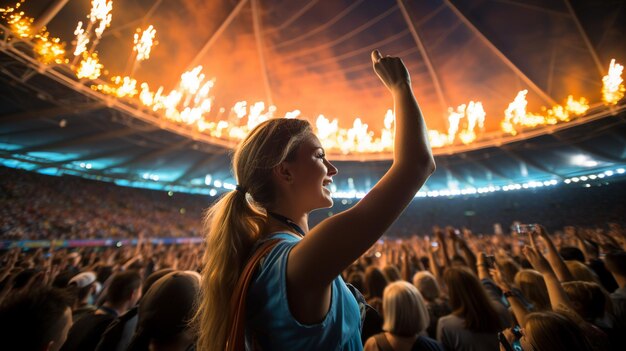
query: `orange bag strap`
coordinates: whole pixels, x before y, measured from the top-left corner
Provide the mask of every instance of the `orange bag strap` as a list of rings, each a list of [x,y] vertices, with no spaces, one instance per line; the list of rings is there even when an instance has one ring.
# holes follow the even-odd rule
[[[237,283],[231,299],[231,308],[234,313],[226,345],[226,351],[245,351],[245,312],[247,292],[251,280],[261,259],[273,249],[282,239],[270,239],[254,252],[253,256],[249,259],[240,276]]]

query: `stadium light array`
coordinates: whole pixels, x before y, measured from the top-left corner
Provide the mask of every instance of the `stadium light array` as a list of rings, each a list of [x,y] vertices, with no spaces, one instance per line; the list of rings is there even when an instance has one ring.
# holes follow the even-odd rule
[[[415,198],[459,197],[457,196],[478,195],[500,192],[508,192],[513,191],[553,187],[562,184],[583,183],[617,175],[623,175],[626,171],[624,168],[617,168],[595,173],[591,173],[575,176],[561,180],[553,179],[540,181],[536,180],[520,183],[513,183],[505,185],[492,185],[481,187],[470,187],[462,189],[420,190],[415,196]],[[355,190],[337,190],[335,185],[335,189],[331,189],[332,198],[341,200],[358,199],[363,198],[368,192]],[[223,181],[215,180],[209,192],[209,196],[215,196],[226,191],[235,190],[235,185]]]

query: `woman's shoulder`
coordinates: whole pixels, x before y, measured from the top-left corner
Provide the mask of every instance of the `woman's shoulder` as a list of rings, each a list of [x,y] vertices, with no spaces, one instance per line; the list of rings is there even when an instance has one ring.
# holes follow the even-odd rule
[[[449,314],[440,318],[439,317],[438,324],[439,326],[445,328],[456,328],[458,327],[463,328],[464,326],[464,319],[453,314]]]
[[[425,336],[419,336],[416,340],[413,347],[413,350],[432,351],[443,351],[443,347],[442,344],[435,340],[429,337]]]
[[[373,337],[368,338],[366,342],[363,347],[363,351],[378,351],[380,350],[375,339],[375,336],[371,336]]]

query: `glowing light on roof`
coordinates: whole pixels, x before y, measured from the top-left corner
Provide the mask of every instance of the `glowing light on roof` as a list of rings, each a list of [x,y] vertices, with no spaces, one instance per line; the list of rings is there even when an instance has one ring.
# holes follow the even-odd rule
[[[137,53],[136,57],[136,61],[142,61],[147,60],[150,56],[151,50],[154,44],[155,44],[154,39],[156,35],[156,31],[152,24],[142,32],[139,27],[134,35],[134,45],[133,50]]]
[[[163,86],[152,91],[148,82],[138,82],[133,76],[135,65],[129,76],[114,76],[109,83],[98,82],[91,88],[118,98],[137,99],[137,105],[142,104],[154,112],[166,123],[178,124],[205,135],[235,142],[243,139],[252,128],[269,118],[313,118],[313,116],[303,116],[299,109],[278,114],[278,106],[269,106],[264,102],[249,102],[243,99],[230,107],[219,107],[218,119],[208,120],[208,116],[215,106],[215,97],[210,94],[217,80],[205,77],[202,66],[198,66],[184,73],[175,89],[165,93]],[[369,154],[393,151],[394,113],[389,109],[384,117],[384,127],[377,133],[359,118],[354,118],[351,124],[346,127],[340,125],[338,119],[319,114],[315,119],[316,132],[327,150],[340,154],[359,153]],[[571,94],[562,105],[541,108],[539,112],[528,112],[527,90],[521,90],[506,109],[500,126],[503,133],[515,135],[523,130],[566,122],[586,114],[589,109],[589,102],[585,97],[574,98]],[[79,79],[97,80],[105,71],[104,67],[99,61],[95,47],[103,32],[111,24],[113,4],[111,0],[92,0],[86,28],[80,21],[74,33],[76,37],[75,58],[71,66]],[[467,145],[477,140],[483,131],[486,114],[481,101],[470,101],[469,103],[449,108],[447,131],[429,130],[428,135],[433,148],[462,144]],[[56,38],[50,38],[43,29],[38,33],[33,33],[32,26],[33,20],[18,10],[24,0],[13,6],[0,9],[0,14],[7,22],[14,36],[33,40],[38,60],[45,64],[62,64],[67,62],[64,56],[64,44]],[[613,59],[610,64],[608,73],[603,79],[603,101],[609,105],[615,105],[624,97],[623,67]],[[152,24],[144,30],[139,29],[134,36],[135,63],[149,58],[155,43],[156,30]]]
[[[301,111],[299,110],[296,110],[288,112],[285,114],[285,118],[296,118],[301,115]]]
[[[598,162],[593,160],[586,155],[581,154],[577,155],[576,155],[571,158],[571,163],[578,166],[587,167],[594,167],[598,165]]]
[[[112,84],[100,84],[92,86],[93,89],[112,95],[114,95],[120,98],[127,97],[134,97],[138,94],[137,85],[137,81],[133,78],[126,76],[124,77],[118,76],[112,78]]]
[[[59,64],[66,63],[65,54],[65,44],[61,42],[59,38],[51,37],[44,26],[37,34],[33,31],[32,26],[34,19],[26,16],[22,11],[17,12],[21,5],[25,0],[23,0],[11,7],[0,8],[0,17],[6,21],[14,35],[21,38],[31,38],[34,42],[34,51],[39,61],[45,64]]]
[[[38,36],[36,43],[34,48],[40,62],[47,64],[51,64],[55,63],[58,64],[67,63],[67,59],[65,57],[65,44],[60,42],[60,38],[50,38],[48,32],[44,32]]]
[[[533,180],[523,183],[512,183],[504,185],[490,185],[479,187],[469,187],[461,189],[452,188],[433,190],[420,190],[415,196],[415,198],[422,198],[451,197],[473,195],[481,195],[499,192],[507,192],[521,190],[532,190],[539,191],[544,188],[550,188],[562,184],[574,186],[579,186],[590,187],[593,180],[600,179],[618,174],[622,175],[626,173],[625,168],[617,168],[612,170],[610,169],[598,174],[585,174],[563,179],[562,182],[556,179],[540,180]],[[338,199],[359,199],[364,197],[368,192],[355,189],[354,179],[348,178],[347,190],[331,190],[332,197]],[[214,197],[218,192],[218,188],[220,192],[232,190],[236,187],[233,184],[214,179],[211,190],[215,190]],[[349,202],[341,202],[345,205]]]
[[[590,108],[587,99],[582,97],[575,101],[572,95],[568,96],[565,105],[556,105],[551,108],[542,107],[542,114],[527,112],[527,103],[526,96],[529,90],[523,90],[518,93],[513,102],[511,102],[506,110],[504,119],[501,123],[501,127],[504,132],[514,135],[517,134],[520,128],[532,128],[544,125],[553,125],[562,122],[567,122],[571,120],[572,116],[581,116]]]
[[[603,97],[603,101],[608,105],[615,105],[620,100],[624,97],[624,93],[626,89],[623,84],[623,80],[621,76],[623,71],[624,67],[616,62],[613,58],[610,63],[608,74],[602,78],[603,86],[602,91]]]
[[[76,74],[78,78],[86,78],[92,80],[97,79],[101,74],[103,66],[99,61],[97,53],[93,53],[89,56],[87,53],[83,53],[83,58],[80,63],[78,68]]]
[[[19,37],[26,38],[32,37],[35,33],[32,33],[32,24],[35,20],[33,18],[27,17],[23,11],[17,11],[25,0],[21,0],[20,2],[15,4],[13,7],[9,6],[5,8],[0,8],[0,13],[2,17],[6,20],[10,27],[12,32]]]

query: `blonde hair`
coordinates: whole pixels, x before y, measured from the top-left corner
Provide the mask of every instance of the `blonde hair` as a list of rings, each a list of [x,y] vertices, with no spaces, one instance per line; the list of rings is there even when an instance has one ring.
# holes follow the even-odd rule
[[[226,194],[206,212],[204,223],[206,235],[206,247],[203,259],[203,268],[198,310],[192,321],[198,336],[197,351],[224,351],[232,317],[230,298],[254,243],[261,237],[267,222],[267,215],[264,209],[271,205],[275,199],[275,189],[272,179],[272,169],[282,162],[292,160],[295,156],[297,148],[312,131],[309,123],[304,120],[279,118],[269,120],[260,124],[250,132],[235,150],[232,163],[235,178],[243,190],[235,190]]]
[[[522,293],[523,296],[529,299],[534,306],[533,311],[540,311],[551,310],[551,305],[546,284],[542,274],[537,271],[530,269],[521,269],[515,276],[515,283]]]
[[[433,302],[438,298],[439,298],[441,293],[439,285],[436,280],[434,276],[429,272],[425,271],[420,271],[415,274],[413,278],[413,283],[420,292],[426,301]]]
[[[385,288],[383,296],[383,317],[384,319],[383,330],[399,336],[413,336],[425,330],[428,326],[430,322],[429,314],[424,302],[422,296],[415,286],[405,281],[397,281],[390,284]]]

